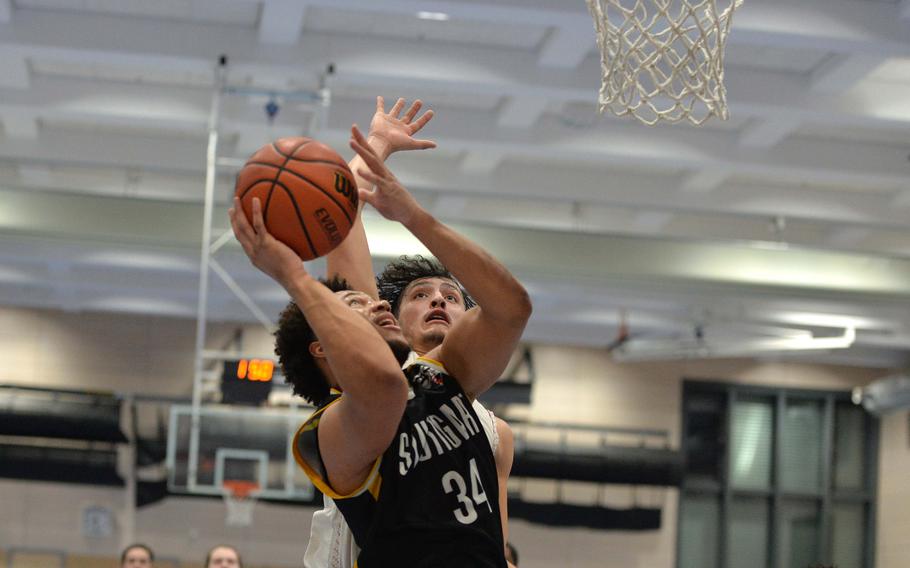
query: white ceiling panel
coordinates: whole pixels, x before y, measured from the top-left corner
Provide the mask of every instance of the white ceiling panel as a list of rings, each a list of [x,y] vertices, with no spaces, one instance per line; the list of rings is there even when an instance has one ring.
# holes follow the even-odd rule
[[[251,25],[255,23],[259,13],[258,2],[232,2],[224,0],[50,0],[13,0],[17,8],[55,10],[86,13],[111,14],[133,17],[144,17],[203,22],[221,24],[234,24]]]
[[[343,10],[312,6],[307,10],[304,32],[310,31],[372,35],[377,37],[448,43],[459,43],[504,48],[525,49],[529,50],[537,47],[546,35],[548,27],[488,22],[481,20],[455,18],[442,21],[419,18],[416,10],[412,14],[385,13],[379,10]]]
[[[906,85],[910,84],[910,57],[893,58],[886,61],[871,72],[868,78],[871,81],[879,81],[889,83],[900,83]]]
[[[178,70],[154,69],[112,62],[97,61],[91,62],[58,61],[50,60],[34,59],[30,61],[31,71],[37,75],[43,75],[90,79],[101,81],[140,83],[148,84],[213,88],[214,82],[212,73],[204,73]]]
[[[814,69],[829,57],[829,51],[817,49],[778,47],[771,45],[753,45],[730,43],[725,50],[725,65],[773,71],[806,74]],[[734,27],[736,22],[734,18]]]

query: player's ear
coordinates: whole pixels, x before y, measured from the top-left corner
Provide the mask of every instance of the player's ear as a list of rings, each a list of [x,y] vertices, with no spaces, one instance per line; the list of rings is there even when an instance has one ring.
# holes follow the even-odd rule
[[[310,355],[317,359],[325,359],[325,354],[324,349],[319,341],[314,341],[309,344],[308,348]]]

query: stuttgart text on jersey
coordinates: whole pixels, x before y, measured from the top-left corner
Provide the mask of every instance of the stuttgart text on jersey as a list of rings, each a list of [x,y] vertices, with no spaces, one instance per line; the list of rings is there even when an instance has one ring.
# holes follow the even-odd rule
[[[466,397],[459,392],[450,399],[449,404],[443,403],[437,410],[411,426],[408,432],[399,433],[399,474],[404,477],[419,464],[439,455],[455,450],[472,437],[481,433],[481,429],[474,417],[469,411]]]

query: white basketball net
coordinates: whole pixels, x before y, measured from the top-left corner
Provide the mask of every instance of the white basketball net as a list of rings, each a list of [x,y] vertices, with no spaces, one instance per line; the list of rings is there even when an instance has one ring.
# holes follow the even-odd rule
[[[662,120],[672,122],[687,120],[698,126],[713,115],[725,120],[728,116],[724,83],[724,47],[734,11],[744,0],[586,0],[594,22],[601,59],[603,78],[599,96],[600,113],[607,109],[618,116],[630,114],[645,124],[653,125]]]
[[[228,488],[224,488],[223,495],[227,509],[225,525],[235,527],[244,527],[251,526],[253,521],[253,511],[257,498],[257,491],[242,491],[236,492]]]

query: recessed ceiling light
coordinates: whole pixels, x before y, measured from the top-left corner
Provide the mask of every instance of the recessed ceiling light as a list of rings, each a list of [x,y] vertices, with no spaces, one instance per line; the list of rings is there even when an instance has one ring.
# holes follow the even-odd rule
[[[446,13],[438,12],[422,11],[417,12],[417,17],[424,20],[445,21],[449,20],[450,16]]]

